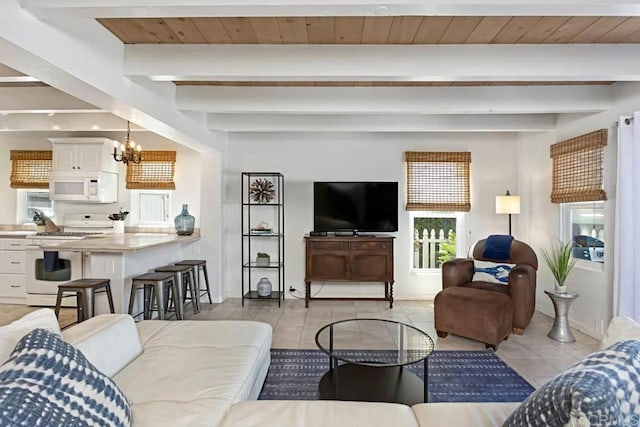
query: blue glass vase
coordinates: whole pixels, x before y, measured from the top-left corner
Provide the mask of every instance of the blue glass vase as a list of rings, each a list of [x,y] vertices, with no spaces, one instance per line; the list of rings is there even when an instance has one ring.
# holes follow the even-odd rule
[[[195,217],[189,214],[187,204],[182,204],[182,211],[179,215],[175,217],[174,222],[176,231],[178,235],[189,235],[193,234],[195,222]]]

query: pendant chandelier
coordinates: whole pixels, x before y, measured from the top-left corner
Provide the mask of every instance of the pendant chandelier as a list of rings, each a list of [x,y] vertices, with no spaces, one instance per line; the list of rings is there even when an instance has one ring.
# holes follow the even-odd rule
[[[119,141],[114,141],[113,156],[114,160],[118,162],[122,161],[125,165],[129,163],[133,163],[137,164],[142,161],[141,152],[141,145],[136,145],[134,141],[131,140],[130,135],[130,123],[131,122],[127,121],[127,129],[126,138],[123,144],[118,142]]]

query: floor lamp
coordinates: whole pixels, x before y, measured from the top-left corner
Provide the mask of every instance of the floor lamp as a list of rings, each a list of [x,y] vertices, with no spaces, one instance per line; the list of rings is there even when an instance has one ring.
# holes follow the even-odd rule
[[[509,220],[509,235],[512,235],[512,231],[511,214],[520,214],[520,196],[511,195],[509,191],[507,190],[504,196],[496,196],[495,206],[496,208],[496,214],[508,214]]]

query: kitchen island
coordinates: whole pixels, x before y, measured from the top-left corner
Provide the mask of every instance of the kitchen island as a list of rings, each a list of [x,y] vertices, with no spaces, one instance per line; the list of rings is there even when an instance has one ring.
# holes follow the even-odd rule
[[[44,250],[53,251],[78,252],[82,254],[81,273],[79,277],[86,278],[110,278],[115,310],[118,313],[126,313],[128,309],[129,299],[131,288],[131,279],[135,276],[151,271],[158,267],[177,262],[181,260],[198,258],[200,250],[199,242],[200,236],[196,234],[189,236],[179,236],[175,234],[149,233],[127,233],[110,235],[106,237],[88,238],[57,244],[52,241],[44,243],[39,247]],[[99,296],[96,301],[96,313],[108,313],[106,298]],[[140,305],[136,304],[136,312],[141,311]],[[136,298],[137,302],[141,302],[143,298]]]

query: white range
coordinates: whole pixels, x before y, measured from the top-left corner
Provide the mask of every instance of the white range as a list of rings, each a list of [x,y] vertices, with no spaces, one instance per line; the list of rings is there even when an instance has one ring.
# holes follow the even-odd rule
[[[113,231],[112,221],[107,219],[105,214],[66,214],[63,221],[64,232],[42,232],[26,237],[26,288],[28,305],[55,306],[58,285],[84,276],[84,254],[80,252],[46,250],[41,249],[41,244],[62,243],[92,237],[101,237]],[[64,305],[70,305],[68,300]]]

